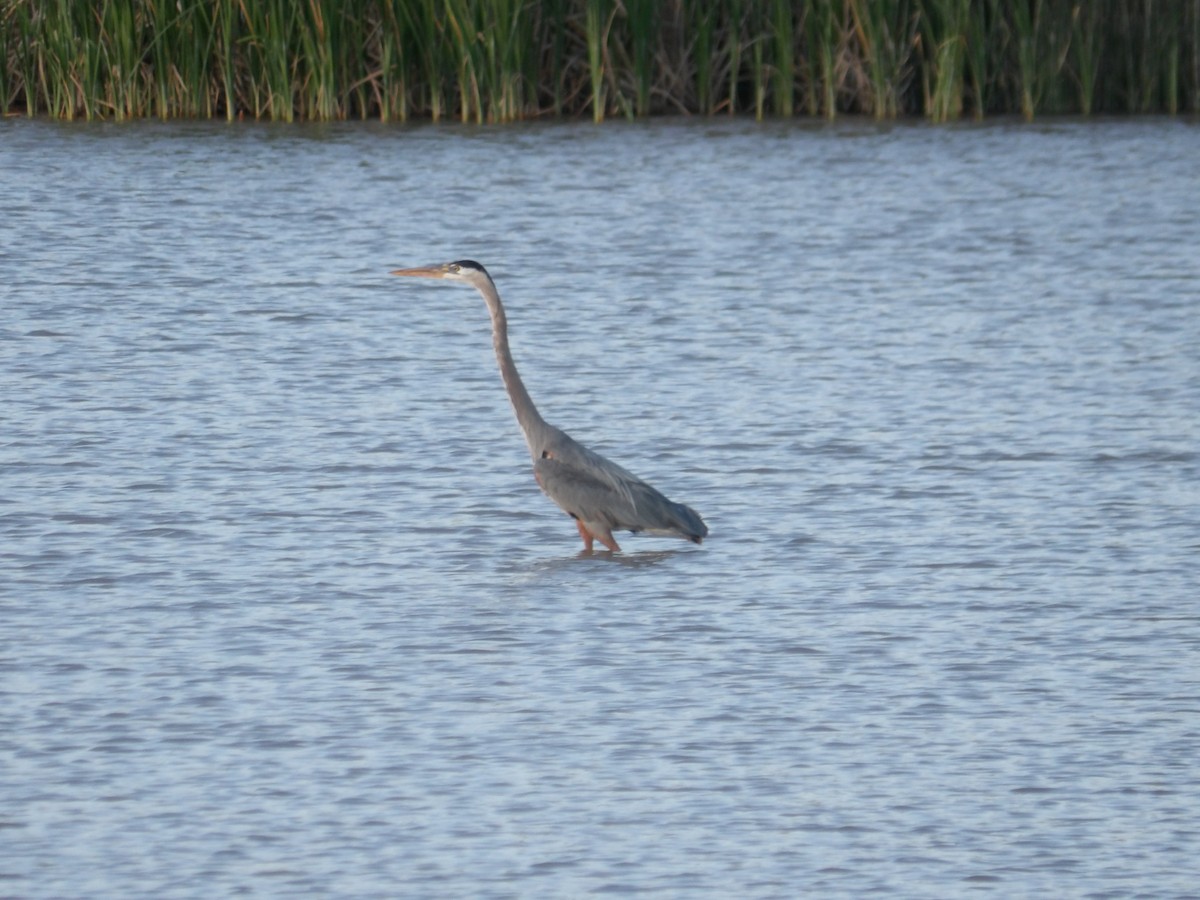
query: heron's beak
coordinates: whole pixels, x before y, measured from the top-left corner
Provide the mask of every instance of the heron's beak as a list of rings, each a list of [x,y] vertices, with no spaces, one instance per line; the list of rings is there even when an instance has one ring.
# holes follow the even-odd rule
[[[446,269],[442,266],[425,266],[420,267],[392,270],[390,274],[398,276],[424,277],[431,278],[444,278],[446,274]]]

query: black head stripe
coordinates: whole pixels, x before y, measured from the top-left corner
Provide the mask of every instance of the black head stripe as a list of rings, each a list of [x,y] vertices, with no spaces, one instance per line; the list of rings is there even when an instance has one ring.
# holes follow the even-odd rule
[[[473,260],[467,260],[458,260],[451,264],[458,266],[463,269],[471,269],[479,271],[485,274],[488,274],[483,265]]]

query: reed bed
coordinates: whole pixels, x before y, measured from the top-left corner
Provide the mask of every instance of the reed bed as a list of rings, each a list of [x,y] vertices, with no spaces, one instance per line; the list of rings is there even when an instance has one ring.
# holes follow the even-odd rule
[[[668,113],[792,116],[924,116],[936,121],[997,115],[1200,112],[1200,0],[87,0],[0,0],[0,108],[7,114],[48,115],[62,119],[203,118],[294,120],[454,118],[469,122],[505,122],[540,117],[639,117]]]

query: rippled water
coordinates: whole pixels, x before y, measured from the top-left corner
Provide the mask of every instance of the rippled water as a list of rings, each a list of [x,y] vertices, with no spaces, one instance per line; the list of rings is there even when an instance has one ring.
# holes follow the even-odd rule
[[[1200,577],[1200,133],[1194,123],[1155,120],[948,127],[680,122],[491,129],[0,123],[0,628],[0,893],[22,896],[571,896],[616,892],[669,896],[1193,896],[1200,879]],[[484,261],[508,303],[517,363],[547,418],[703,513],[713,533],[705,545],[623,535],[624,554],[583,556],[573,524],[538,492],[491,355],[486,310],[472,290],[387,277],[387,269],[463,257]]]

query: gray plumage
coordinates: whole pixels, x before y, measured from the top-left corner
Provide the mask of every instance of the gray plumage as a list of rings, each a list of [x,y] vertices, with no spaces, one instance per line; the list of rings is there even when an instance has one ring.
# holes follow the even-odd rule
[[[612,535],[614,530],[679,536],[699,544],[709,531],[699,515],[691,508],[672,501],[627,470],[587,448],[542,418],[519,377],[509,349],[506,315],[493,281],[482,265],[468,259],[432,266],[395,270],[394,275],[435,278],[470,284],[483,296],[491,315],[494,347],[501,374],[533,460],[534,476],[545,493],[574,519],[588,552],[596,539],[613,552],[620,549]]]

